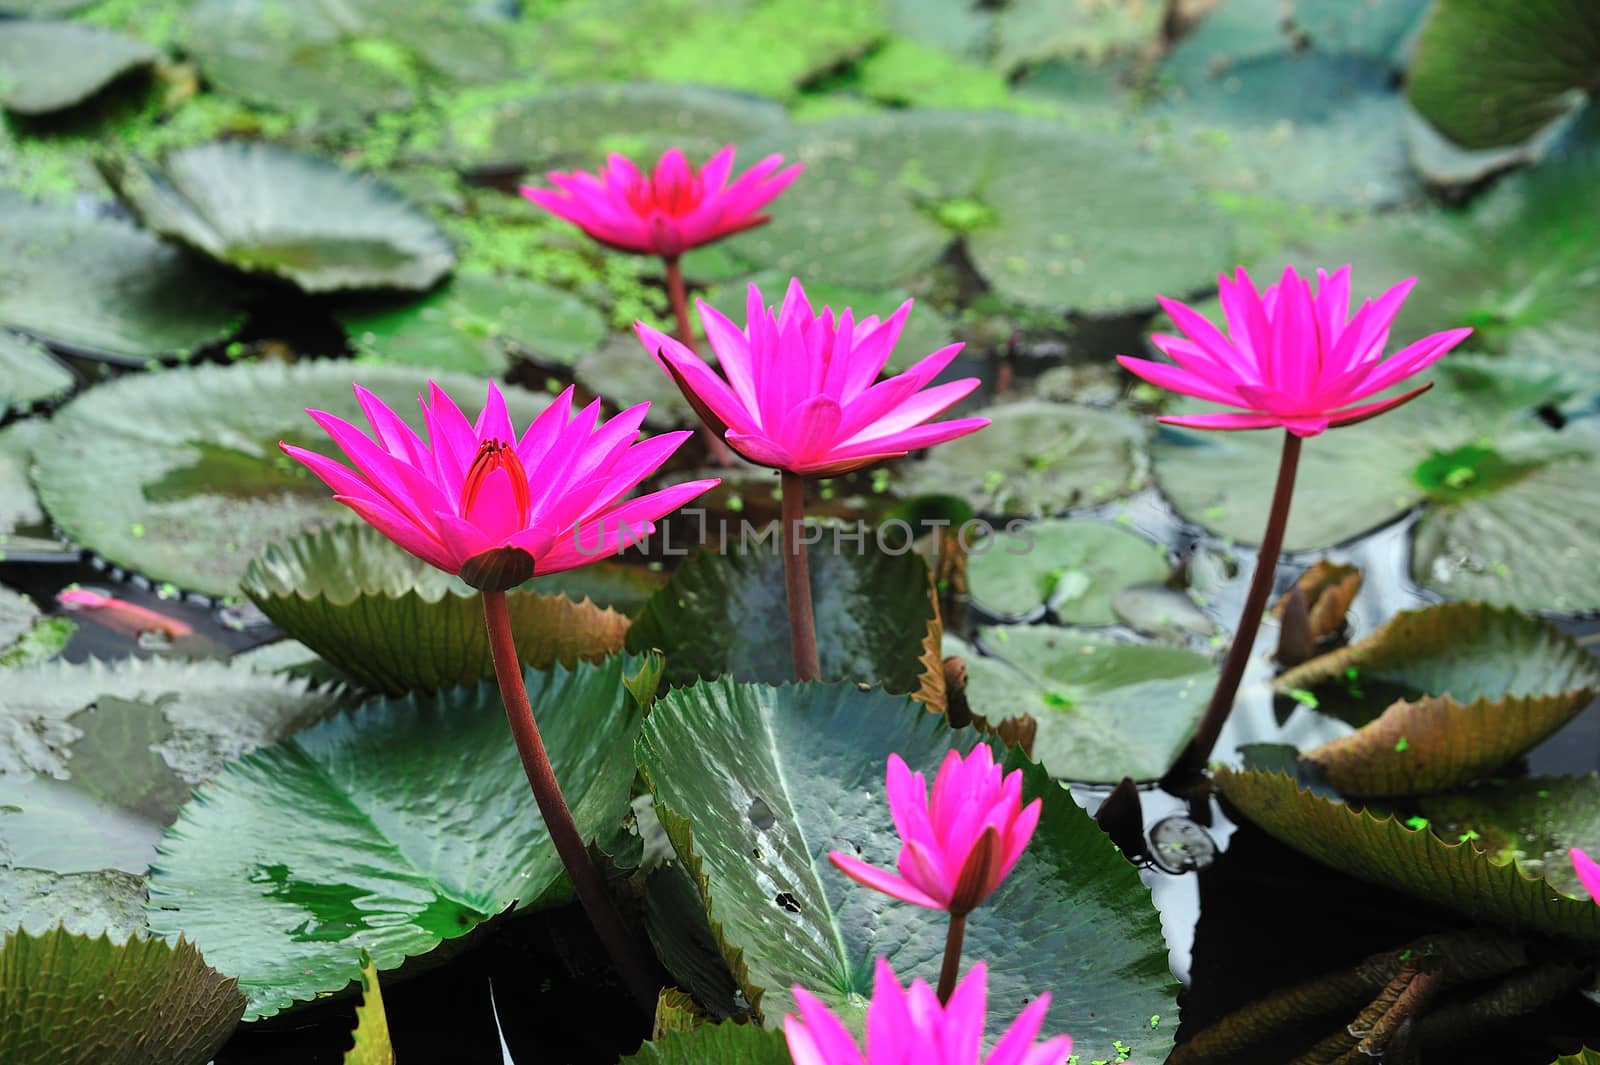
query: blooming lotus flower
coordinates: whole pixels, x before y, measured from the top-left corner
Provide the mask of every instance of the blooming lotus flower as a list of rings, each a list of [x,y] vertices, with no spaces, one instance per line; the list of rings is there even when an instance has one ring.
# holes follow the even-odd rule
[[[1569,853],[1576,872],[1583,886],[1593,899],[1600,903],[1600,864],[1591,859],[1583,849],[1572,848]]]
[[[653,522],[719,482],[696,480],[634,498],[624,498],[671,455],[690,433],[668,433],[635,444],[648,404],[639,404],[600,424],[598,400],[572,416],[572,387],[561,394],[518,437],[501,393],[491,381],[483,412],[471,423],[442,389],[430,382],[430,401],[419,397],[426,425],[426,442],[374,394],[356,384],[355,391],[374,436],[331,414],[313,409],[307,412],[338,444],[355,468],[284,442],[279,446],[321,478],[342,502],[408,552],[481,588],[504,590],[532,576],[574,568],[614,554],[654,530]]]
[[[724,374],[720,376],[678,341],[640,322],[634,326],[643,344],[673,378],[698,414],[741,455],[753,462],[804,476],[833,476],[971,433],[990,423],[984,417],[925,424],[969,394],[980,381],[969,378],[926,387],[961,351],[959,342],[935,351],[898,376],[878,382],[913,304],[909,299],[885,322],[872,315],[857,321],[849,308],[836,316],[828,306],[815,315],[797,278],[790,282],[781,309],[767,309],[757,285],[748,286],[747,326],[742,330],[702,300],[696,303],[708,338]]]
[[[821,1001],[799,986],[793,989],[800,1016],[786,1015],[783,1025],[793,1065],[1063,1065],[1071,1051],[1071,1039],[1064,1035],[1033,1046],[1051,1002],[1049,993],[1042,993],[1029,1004],[985,1058],[981,1051],[986,1019],[986,966],[978,962],[944,1006],[927,983],[919,979],[903,990],[888,962],[881,958],[876,962],[874,992],[866,1013],[866,1054],[862,1053],[846,1028]]]
[[[804,167],[798,163],[781,170],[782,155],[770,155],[728,184],[736,149],[730,144],[716,153],[697,171],[677,147],[665,151],[649,177],[624,156],[612,154],[599,174],[552,172],[546,175],[556,190],[522,187],[522,195],[548,211],[582,228],[591,238],[622,251],[676,258],[686,251],[765,223],[770,217],[759,212],[792,182]]]
[[[1158,387],[1241,409],[1243,413],[1223,413],[1162,417],[1160,421],[1198,429],[1241,430],[1281,426],[1301,438],[1369,418],[1405,403],[1430,387],[1428,383],[1393,398],[1361,403],[1426,368],[1470,334],[1466,327],[1432,334],[1384,359],[1390,326],[1416,279],[1406,279],[1374,301],[1366,301],[1347,322],[1350,266],[1344,266],[1331,277],[1318,269],[1316,288],[1289,266],[1278,281],[1259,294],[1246,271],[1239,267],[1233,280],[1219,276],[1219,291],[1228,329],[1226,336],[1202,316],[1181,302],[1157,297],[1184,337],[1154,335],[1151,342],[1178,366],[1118,355],[1122,367]]]
[[[980,744],[964,758],[956,751],[949,752],[935,777],[931,799],[922,773],[913,773],[897,753],[889,756],[885,785],[891,814],[902,841],[896,876],[837,850],[829,857],[842,872],[864,885],[913,904],[964,916],[987,899],[1015,866],[1037,826],[1043,805],[1037,798],[1025,807],[1021,805],[1022,771],[1003,775],[988,745]]]

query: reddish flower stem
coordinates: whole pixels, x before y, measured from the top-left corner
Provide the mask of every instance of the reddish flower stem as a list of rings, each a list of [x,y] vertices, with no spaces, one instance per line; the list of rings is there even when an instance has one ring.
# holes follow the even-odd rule
[[[689,316],[685,284],[679,258],[672,256],[664,258],[669,299],[675,316],[677,339],[693,353],[699,354]],[[711,461],[719,467],[730,467],[734,465],[734,456],[727,444],[708,426],[701,424],[701,435],[707,447]]]
[[[958,915],[952,912],[950,917],[945,948],[937,991],[940,1004],[948,1004],[958,981],[967,918],[965,914]]]
[[[820,679],[820,665],[816,636],[806,547],[802,540],[805,482],[803,476],[784,470],[782,474],[781,508],[782,513],[785,580],[792,650],[796,679],[803,682]]]
[[[1198,772],[1208,761],[1231,709],[1249,660],[1272,587],[1288,519],[1302,440],[1286,430],[1275,489],[1252,580],[1231,645],[1223,664],[1220,677],[1204,718],[1177,765],[1169,774],[1168,779]]]
[[[653,1015],[660,985],[653,975],[655,969],[630,936],[590,856],[558,784],[531,709],[514,640],[505,592],[485,590],[481,593],[494,666],[510,728],[543,820],[581,903],[604,946],[635,1000],[646,1013]]]

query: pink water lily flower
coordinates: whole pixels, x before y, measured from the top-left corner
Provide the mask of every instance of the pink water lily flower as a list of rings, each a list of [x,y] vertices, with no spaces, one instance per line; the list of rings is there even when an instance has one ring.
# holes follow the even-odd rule
[[[715,479],[691,481],[634,498],[625,498],[675,451],[690,433],[669,433],[636,443],[648,403],[631,408],[602,424],[598,400],[573,415],[573,388],[565,390],[518,436],[501,392],[491,381],[486,403],[475,422],[468,419],[442,389],[430,382],[429,399],[420,399],[428,436],[425,441],[369,390],[353,386],[374,435],[324,411],[307,411],[352,461],[354,469],[308,450],[281,442],[283,451],[307,466],[335,492],[335,497],[408,552],[481,588],[504,589],[534,576],[578,567],[615,554],[654,529],[653,522],[718,483]]]
[[[696,171],[677,147],[665,151],[649,176],[621,154],[609,155],[606,167],[595,175],[584,171],[547,173],[554,190],[527,186],[520,190],[527,199],[579,227],[599,242],[629,252],[675,258],[686,251],[768,222],[769,216],[759,212],[793,181],[803,168],[799,163],[780,170],[782,155],[770,155],[729,183],[736,148],[729,144],[715,154]]]
[[[1347,317],[1350,302],[1349,265],[1330,276],[1318,269],[1316,286],[1288,266],[1279,281],[1260,293],[1243,267],[1231,279],[1219,276],[1219,291],[1227,326],[1227,336],[1193,309],[1175,300],[1157,299],[1184,336],[1153,335],[1152,344],[1179,364],[1175,366],[1119,355],[1120,365],[1152,384],[1183,394],[1241,409],[1243,413],[1223,413],[1162,417],[1160,421],[1198,429],[1243,430],[1281,426],[1300,437],[1317,435],[1327,429],[1364,420],[1405,403],[1432,386],[1427,383],[1395,397],[1362,403],[1426,368],[1470,334],[1470,329],[1460,328],[1429,335],[1384,359],[1390,326],[1417,279],[1406,279]]]
[[[1595,901],[1600,902],[1600,864],[1591,859],[1583,849],[1572,848],[1569,853],[1576,872],[1583,886]]]
[[[848,307],[836,316],[830,307],[815,314],[798,279],[792,279],[781,308],[767,309],[757,285],[749,285],[746,328],[741,329],[703,301],[697,301],[698,312],[724,375],[720,375],[678,341],[640,322],[634,328],[647,349],[672,378],[702,419],[737,452],[752,462],[808,477],[837,475],[969,434],[989,424],[985,417],[928,423],[978,387],[977,377],[927,387],[961,350],[959,342],[934,351],[901,374],[878,382],[913,304],[909,299],[884,322],[871,315],[858,321]]]
[[[987,972],[984,963],[977,963],[943,1006],[930,986],[919,978],[903,989],[888,962],[880,957],[876,964],[873,996],[866,1013],[866,1054],[862,1053],[847,1029],[821,1001],[801,987],[793,988],[799,1015],[789,1014],[784,1019],[785,1034],[793,1065],[1062,1065],[1071,1053],[1071,1039],[1063,1035],[1034,1046],[1049,1007],[1050,993],[1042,993],[1027,1006],[985,1058],[981,1050],[986,1021]]]
[[[830,859],[842,872],[864,885],[910,903],[963,916],[986,900],[1016,865],[1029,842],[1041,816],[1042,802],[1037,798],[1025,807],[1021,804],[1022,776],[1020,769],[1004,776],[988,745],[980,744],[964,758],[956,751],[948,753],[936,775],[930,797],[923,774],[913,773],[897,753],[889,756],[885,783],[891,815],[902,841],[897,876],[840,851],[830,852]]]

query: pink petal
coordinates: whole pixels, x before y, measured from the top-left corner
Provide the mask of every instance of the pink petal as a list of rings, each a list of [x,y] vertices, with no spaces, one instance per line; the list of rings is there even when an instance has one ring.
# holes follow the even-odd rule
[[[803,988],[795,986],[792,991],[801,1017],[785,1016],[785,1032],[794,1065],[863,1065],[860,1053],[848,1031],[823,1003]]]
[[[665,369],[669,364],[682,379],[681,388],[693,393],[691,399],[697,399],[728,427],[744,432],[756,431],[760,426],[758,407],[747,408],[734,391],[701,360],[676,340],[640,322],[636,322],[635,330],[644,346]]]
[[[381,500],[358,496],[335,495],[334,499],[348,507],[380,532],[405,550],[426,562],[451,573],[459,572],[461,561],[468,556],[455,554],[438,538]]]
[[[1250,430],[1277,427],[1281,426],[1281,418],[1272,415],[1235,413],[1217,413],[1180,416],[1162,416],[1157,419],[1163,423],[1197,429],[1228,431]]]
[[[829,858],[840,871],[860,884],[911,904],[933,909],[944,909],[943,904],[902,878],[835,849],[829,853]]]
[[[1131,373],[1161,388],[1214,402],[1237,406],[1244,405],[1236,388],[1231,390],[1225,385],[1203,378],[1192,372],[1184,369],[1130,356],[1117,355],[1117,362]]]
[[[1581,848],[1573,848],[1568,852],[1575,871],[1584,888],[1593,898],[1600,902],[1600,866]]]
[[[1369,419],[1408,402],[1432,388],[1432,382],[1428,382],[1398,397],[1332,412],[1329,417],[1329,426],[1336,427],[1354,424]]]

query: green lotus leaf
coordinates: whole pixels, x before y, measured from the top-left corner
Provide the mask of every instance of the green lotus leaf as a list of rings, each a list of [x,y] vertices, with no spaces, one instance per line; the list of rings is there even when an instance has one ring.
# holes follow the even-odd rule
[[[0,585],[0,651],[6,649],[31,629],[39,617],[39,612],[29,597]]]
[[[448,274],[455,265],[454,249],[441,229],[393,189],[375,179],[346,170],[327,159],[264,144],[217,142],[168,152],[159,167],[130,159],[108,162],[103,171],[121,199],[146,227],[239,270],[283,277],[308,292],[376,288],[426,290]]]
[[[980,656],[948,636],[944,652],[964,655],[967,669],[967,698],[974,712],[996,721],[1028,713],[1039,724],[1032,753],[1055,777],[1087,783],[1116,783],[1126,776],[1142,782],[1161,778],[1183,750],[1204,713],[1218,674],[1208,657],[1181,648],[1119,641],[1091,632],[1047,626],[1014,625],[980,629],[980,641],[989,655]]]
[[[175,943],[134,937],[118,944],[104,935],[94,939],[60,929],[35,936],[23,931],[12,932],[0,945],[0,1055],[9,1065],[143,1065],[152,1061],[172,1065],[206,1065],[236,1026],[245,1004],[235,982],[208,966],[193,944],[180,939]]]
[[[142,40],[95,26],[73,22],[9,20],[0,23],[0,94],[0,108],[26,115],[39,115],[78,105],[117,79],[137,69],[149,67],[160,59],[160,52]]]
[[[1435,835],[1452,842],[1466,840],[1501,864],[1513,863],[1526,875],[1539,877],[1566,895],[1581,899],[1590,896],[1577,876],[1568,852],[1576,846],[1590,853],[1600,848],[1600,777],[1593,774],[1580,777],[1528,777],[1512,780],[1495,780],[1469,790],[1424,798],[1419,805]]]
[[[75,381],[73,374],[44,348],[15,334],[0,330],[0,383],[0,414],[29,407],[36,403],[58,397],[71,389]]]
[[[636,1053],[623,1059],[622,1065],[703,1065],[713,1061],[719,1065],[790,1065],[792,1060],[782,1031],[761,1028],[750,1024],[724,1023],[696,1027],[689,1030],[659,1034]]]
[[[784,193],[783,207],[771,223],[740,238],[738,252],[765,268],[845,285],[881,287],[919,276],[960,239],[982,277],[1005,299],[1035,307],[1095,314],[1132,310],[1152,305],[1155,291],[1185,291],[1203,283],[1230,256],[1224,228],[1185,177],[1123,140],[1072,131],[1054,123],[968,112],[910,111],[821,122],[762,139],[754,151],[779,151],[807,162],[806,175]]]
[[[278,450],[282,439],[343,460],[335,444],[303,413],[308,406],[366,425],[350,383],[357,380],[412,423],[421,424],[414,405],[431,377],[469,411],[480,405],[486,387],[481,378],[395,367],[359,366],[333,360],[286,365],[271,363],[197,367],[122,378],[87,392],[59,410],[36,453],[35,479],[49,515],[77,542],[151,578],[216,596],[234,594],[246,565],[267,545],[347,514],[318,479]],[[509,389],[506,396],[517,424],[525,424],[544,405],[522,390]]]
[[[1086,5],[1074,0],[1013,0],[1002,7],[994,21],[994,64],[1006,72],[1041,60],[1068,57],[1100,62],[1117,53],[1136,51],[1159,39],[1164,15],[1163,5],[1149,0],[1122,0]]]
[[[243,591],[281,628],[326,660],[369,687],[390,694],[447,688],[491,679],[494,674],[480,594],[459,579],[410,555],[368,525],[343,525],[272,545],[251,563],[242,580]],[[593,661],[620,649],[629,624],[625,615],[558,595],[538,594],[533,584],[508,593],[507,600],[519,655],[524,665],[539,670],[558,663],[571,668],[579,658]]]
[[[1130,530],[1108,522],[1082,519],[1066,521],[1048,520],[1029,524],[974,543],[968,550],[968,590],[974,603],[990,613],[1007,620],[1038,618],[1047,608],[1064,624],[1109,625],[1118,620],[1112,602],[1121,590],[1142,583],[1163,581],[1169,570],[1165,548]]]
[[[1353,5],[1340,0],[1226,0],[1204,17],[1198,26],[1176,45],[1163,67],[1165,75],[1187,86],[1228,76],[1242,63],[1312,50],[1324,54],[1346,54],[1385,61],[1395,66],[1408,37],[1424,14],[1429,0],[1367,0]]]
[[[563,873],[511,743],[498,690],[491,684],[428,696],[376,701],[231,763],[187,806],[167,834],[151,878],[149,924],[158,934],[189,934],[218,968],[239,978],[251,1018],[268,1016],[299,1002],[342,989],[360,976],[362,950],[384,971],[465,933],[516,903],[531,904],[562,880]],[[622,684],[630,666],[619,656],[600,664],[526,674],[529,697],[551,759],[581,832],[591,840],[627,815],[640,713]]]
[[[1600,92],[1600,10],[1584,0],[1534,0],[1510,6],[1489,0],[1438,0],[1423,27],[1408,80],[1408,91],[1413,104],[1449,138],[1468,148],[1488,148],[1522,142],[1574,108],[1574,95]]]
[[[33,205],[0,191],[0,211],[6,218],[0,241],[0,324],[40,337],[57,346],[108,361],[139,365],[154,359],[182,357],[231,333],[241,320],[241,295],[232,282],[144,232],[114,220],[79,214],[68,208]]]
[[[1303,756],[1318,767],[1327,783],[1346,795],[1409,795],[1443,790],[1487,775],[1538,744],[1578,714],[1600,690],[1600,664],[1579,645],[1546,621],[1478,603],[1454,603],[1404,612],[1358,643],[1310,660],[1280,675],[1274,684],[1276,691],[1311,690],[1321,707],[1335,713],[1352,704],[1369,718],[1378,707],[1388,707],[1352,733],[1324,744]]]
[[[505,372],[513,356],[546,365],[567,366],[599,346],[606,334],[605,320],[597,310],[572,293],[517,278],[504,278],[482,271],[464,271],[433,293],[410,303],[351,308],[338,316],[359,354],[379,362],[441,368],[494,377]]]
[[[1148,474],[1143,449],[1145,432],[1138,420],[1120,412],[1031,399],[982,410],[993,422],[982,431],[931,449],[924,458],[901,464],[895,476],[901,494],[954,493],[970,501],[980,512],[1038,517],[1113,500],[1141,488]]]
[[[1350,876],[1451,909],[1468,918],[1514,930],[1545,934],[1593,945],[1600,943],[1600,908],[1591,901],[1562,895],[1541,879],[1529,877],[1513,865],[1497,863],[1466,841],[1446,843],[1426,828],[1410,828],[1388,815],[1359,810],[1306,791],[1285,774],[1216,769],[1215,781],[1228,801],[1250,820],[1284,844]]]
[[[640,739],[640,763],[674,847],[699,886],[722,951],[757,1016],[772,1027],[792,1008],[791,984],[804,986],[834,1007],[854,1012],[870,993],[874,958],[885,956],[903,980],[935,978],[945,938],[945,914],[900,903],[849,880],[826,859],[835,847],[892,869],[899,846],[881,784],[887,755],[897,753],[930,778],[950,749],[967,749],[976,737],[950,731],[941,718],[909,700],[845,684],[747,685],[723,678],[671,691],[656,702]],[[1173,1016],[1172,985],[1156,915],[1134,871],[1096,825],[1041,768],[1014,754],[1008,764],[1023,771],[1025,801],[1040,797],[1045,811],[1027,852],[996,894],[969,919],[965,952],[989,962],[989,1036],[1005,1030],[1028,997],[1048,988],[1054,996],[1046,1031],[1070,1033],[1083,1060],[1114,1060],[1122,1046],[1134,1060],[1160,1061],[1171,1047],[1171,1030],[1152,1019]]]
[[[628,649],[638,652],[659,649],[666,655],[668,679],[675,684],[726,674],[740,680],[778,683],[794,677],[783,563],[775,527],[766,543],[730,544],[727,554],[702,553],[684,563],[637,616],[627,636]],[[870,530],[860,546],[847,541],[840,550],[831,550],[833,529],[821,528],[822,540],[809,548],[809,567],[822,676],[878,684],[896,692],[916,692],[923,686],[925,641],[940,623],[930,597],[928,570],[921,557],[907,550],[895,555],[878,546]]]

